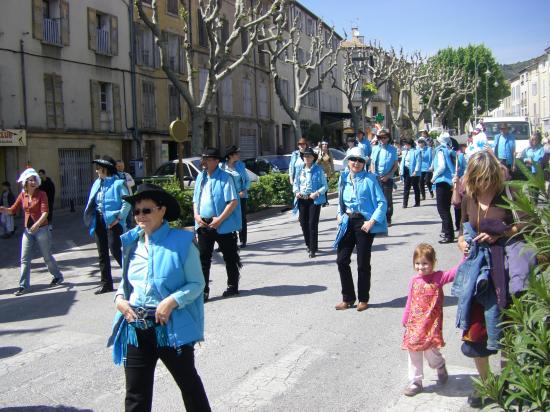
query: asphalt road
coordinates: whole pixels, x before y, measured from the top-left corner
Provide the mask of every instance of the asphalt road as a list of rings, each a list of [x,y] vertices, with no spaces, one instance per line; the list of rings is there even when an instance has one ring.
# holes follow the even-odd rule
[[[418,208],[402,209],[397,194],[394,221],[388,236],[375,238],[372,259],[372,283],[370,308],[361,314],[355,310],[335,311],[333,306],[341,300],[339,278],[331,245],[335,235],[336,200],[322,210],[319,231],[320,251],[316,259],[308,259],[297,220],[290,213],[270,212],[249,224],[249,245],[241,254],[243,262],[239,297],[226,299],[220,298],[227,280],[221,257],[216,255],[211,276],[211,300],[205,306],[205,341],[196,348],[196,363],[214,411],[468,411],[465,398],[471,389],[469,376],[474,374],[473,363],[460,353],[460,331],[454,328],[456,298],[446,297],[444,313],[444,335],[447,345],[443,350],[450,376],[446,386],[437,385],[434,371],[425,365],[425,392],[410,399],[401,395],[407,380],[407,354],[400,349],[403,331],[400,323],[409,279],[413,275],[412,252],[418,242],[437,244],[438,268],[448,269],[461,258],[455,244],[438,246],[440,226],[434,200],[429,199]],[[19,237],[0,241],[0,406],[2,411],[123,411],[124,387],[123,369],[112,365],[110,350],[105,346],[114,313],[113,294],[96,296],[92,293],[98,282],[97,251],[81,222],[80,214],[57,214],[54,232],[54,252],[67,281],[62,286],[48,289],[50,277],[41,258],[33,262],[30,293],[18,297],[12,296],[18,284]],[[153,408],[156,412],[184,410],[178,389],[164,366],[157,367]],[[115,278],[121,274],[118,267],[114,272]],[[355,274],[355,256],[352,265]]]

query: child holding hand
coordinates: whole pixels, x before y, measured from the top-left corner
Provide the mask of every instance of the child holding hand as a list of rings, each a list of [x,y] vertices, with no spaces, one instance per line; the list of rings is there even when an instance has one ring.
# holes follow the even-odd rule
[[[423,376],[423,357],[425,357],[430,367],[437,370],[439,384],[445,384],[448,378],[445,361],[439,349],[445,345],[442,334],[443,312],[444,295],[442,286],[453,281],[457,271],[458,265],[446,272],[434,271],[436,260],[436,254],[434,249],[430,244],[422,243],[416,247],[413,256],[413,264],[417,273],[410,281],[407,301],[402,321],[405,331],[402,348],[408,350],[408,373],[409,383],[403,394],[407,396],[414,396],[423,390],[422,382]]]

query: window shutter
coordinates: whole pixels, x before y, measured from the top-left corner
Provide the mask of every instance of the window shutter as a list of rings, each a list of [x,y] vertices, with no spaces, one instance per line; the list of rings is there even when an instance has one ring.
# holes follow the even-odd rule
[[[118,55],[118,20],[117,16],[110,15],[110,20],[110,54],[114,56]]]
[[[121,105],[120,86],[117,84],[112,84],[113,113],[114,127],[115,132],[122,132],[121,113]]]
[[[88,7],[87,9],[88,19],[88,48],[93,51],[97,51],[97,17],[96,10]]]
[[[92,130],[100,130],[100,86],[99,82],[94,80],[90,79],[90,88],[91,106],[91,110]]]
[[[134,32],[135,42],[136,64],[139,65],[143,65],[143,54],[142,56],[143,49],[143,31],[142,27],[138,24],[134,24],[135,28]]]
[[[67,0],[60,0],[60,4],[61,26],[61,41],[64,46],[68,46],[70,43],[70,36],[69,13],[69,4]]]
[[[32,0],[32,17],[33,37],[39,40],[43,40],[43,9],[44,5],[42,0]]]
[[[153,33],[151,33],[152,44],[153,52],[153,57],[154,61],[153,64],[154,68],[159,68],[161,67],[160,54],[160,50],[157,44],[156,45],[155,37]],[[161,32],[161,43],[165,42],[164,41],[164,37]]]
[[[54,74],[52,75],[53,79],[54,102],[55,106],[55,116],[56,128],[60,129],[64,129],[64,111],[63,94],[63,90],[62,86],[63,84],[61,76]]]
[[[54,87],[53,86],[52,75],[44,73],[44,78],[45,101],[46,115],[46,120],[47,128],[52,129],[50,128],[55,128],[55,123],[56,119],[55,112]]]

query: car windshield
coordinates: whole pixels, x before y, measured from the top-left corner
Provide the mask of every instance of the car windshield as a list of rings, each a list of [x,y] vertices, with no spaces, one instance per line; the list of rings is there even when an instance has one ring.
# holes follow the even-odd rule
[[[157,176],[174,175],[175,173],[175,165],[171,162],[167,162],[159,167],[155,172],[154,175]]]
[[[343,160],[345,157],[345,153],[344,153],[339,150],[333,148],[329,148],[331,154],[335,160]]]
[[[282,156],[267,156],[263,157],[263,159],[269,162],[274,166],[281,171],[285,171],[289,169],[290,157],[291,156],[284,156],[280,155]]]
[[[519,121],[517,122],[506,122],[509,128],[510,133],[518,140],[529,140],[529,123],[524,121]],[[502,122],[495,122],[485,121],[484,125],[486,129],[485,132],[489,139],[493,139],[496,134],[500,133],[499,126]]]

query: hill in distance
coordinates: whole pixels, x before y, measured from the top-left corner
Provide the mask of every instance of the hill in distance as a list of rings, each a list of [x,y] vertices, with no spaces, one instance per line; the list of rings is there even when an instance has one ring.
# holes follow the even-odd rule
[[[504,75],[507,80],[510,80],[518,75],[520,71],[534,63],[536,59],[534,58],[526,61],[521,61],[516,63],[510,64],[502,64],[501,67]]]

